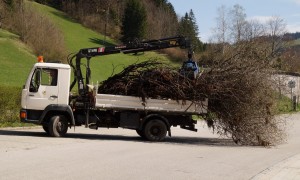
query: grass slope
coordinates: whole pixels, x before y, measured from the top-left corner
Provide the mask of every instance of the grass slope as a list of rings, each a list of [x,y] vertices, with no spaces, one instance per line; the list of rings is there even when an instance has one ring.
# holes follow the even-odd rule
[[[27,79],[28,73],[32,67],[32,65],[35,61],[35,57],[25,45],[18,40],[18,36],[7,31],[0,29],[0,65],[1,69],[0,74],[0,85],[3,86],[11,86],[20,87],[24,84],[26,79]]]
[[[48,6],[43,5],[33,2],[28,2],[32,5],[50,18],[60,29],[64,35],[65,42],[70,53],[77,53],[79,49],[93,47],[100,47],[118,44],[117,42],[113,40],[108,38],[104,42],[104,36],[96,32],[86,28],[80,24],[70,18],[64,13]],[[120,72],[123,68],[130,64],[134,63],[138,61],[143,61],[151,59],[157,59],[164,62],[169,62],[168,57],[152,52],[147,52],[139,56],[131,55],[117,54],[91,58],[92,82],[102,81],[106,79],[114,73]]]
[[[293,41],[293,45],[296,46],[296,45],[300,45],[300,39],[297,39]]]

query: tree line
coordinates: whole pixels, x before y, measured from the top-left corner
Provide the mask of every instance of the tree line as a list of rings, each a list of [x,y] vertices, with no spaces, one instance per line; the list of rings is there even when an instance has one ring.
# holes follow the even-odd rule
[[[293,72],[300,71],[299,54],[299,47],[294,47],[290,43],[291,40],[295,40],[299,37],[299,33],[287,33],[286,24],[283,18],[276,16],[272,16],[266,21],[260,21],[256,19],[247,18],[247,15],[244,8],[241,5],[237,4],[231,7],[221,6],[217,9],[216,24],[215,28],[213,30],[213,34],[206,52],[202,53],[200,60],[200,63],[210,66],[212,63],[211,58],[208,51],[212,49],[221,53],[225,54],[231,51],[231,49],[247,44],[253,46],[253,48],[257,50],[256,53],[261,55],[268,59],[271,66],[276,70],[291,71]]]
[[[36,2],[49,5],[59,9],[65,12],[84,25],[105,35],[121,41],[126,42],[136,39],[157,39],[159,38],[180,35],[190,38],[194,45],[195,50],[199,51],[203,51],[203,44],[199,38],[198,26],[193,11],[187,12],[184,17],[179,17],[176,13],[172,4],[166,0],[109,0],[111,1],[103,0],[71,0],[67,1],[59,0],[36,0]]]
[[[300,32],[297,32],[293,33],[287,33],[284,35],[285,39],[291,40],[295,40],[300,38]]]

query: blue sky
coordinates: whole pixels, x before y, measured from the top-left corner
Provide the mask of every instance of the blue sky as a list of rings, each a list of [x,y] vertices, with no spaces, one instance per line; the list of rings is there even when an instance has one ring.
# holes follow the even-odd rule
[[[203,41],[208,41],[212,34],[211,35],[212,28],[216,26],[217,9],[223,5],[224,5],[228,8],[232,8],[234,4],[239,4],[244,8],[247,15],[247,19],[251,19],[254,18],[262,21],[272,16],[278,16],[285,20],[286,26],[287,31],[292,32],[300,31],[300,0],[169,0],[173,5],[178,15],[183,16],[185,12],[189,12],[191,8],[196,16],[198,27],[199,25],[200,39]]]

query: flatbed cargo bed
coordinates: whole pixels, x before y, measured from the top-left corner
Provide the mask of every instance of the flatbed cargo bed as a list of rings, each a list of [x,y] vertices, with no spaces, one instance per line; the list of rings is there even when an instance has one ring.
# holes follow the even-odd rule
[[[141,98],[132,96],[117,95],[105,94],[96,94],[96,100],[95,107],[101,109],[125,110],[143,111],[160,112],[170,113],[187,114],[193,114],[198,115],[207,113],[207,108],[208,100],[207,98],[199,103],[195,103],[191,101],[186,101],[184,102],[181,100],[178,101],[169,99],[146,99],[145,103]]]

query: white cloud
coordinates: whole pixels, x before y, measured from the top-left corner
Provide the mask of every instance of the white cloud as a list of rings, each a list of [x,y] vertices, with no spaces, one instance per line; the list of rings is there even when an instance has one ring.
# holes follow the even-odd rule
[[[300,17],[300,13],[295,13],[297,14],[292,14],[291,17]]]
[[[200,33],[200,40],[203,42],[209,42],[209,41],[211,34],[210,35],[207,31],[206,33]]]
[[[286,28],[288,32],[292,32],[292,33],[296,32],[300,32],[300,23],[295,23],[293,24],[288,24]]]
[[[249,21],[253,20],[257,21],[261,23],[265,23],[269,21],[269,20],[273,18],[273,16],[253,16],[248,18]]]
[[[300,0],[292,0],[293,2],[299,5],[300,5]]]

